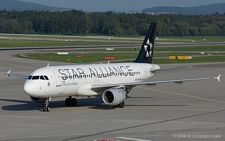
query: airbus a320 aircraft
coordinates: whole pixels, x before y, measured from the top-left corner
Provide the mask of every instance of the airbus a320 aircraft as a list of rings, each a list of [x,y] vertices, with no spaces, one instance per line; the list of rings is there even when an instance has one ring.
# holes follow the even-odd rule
[[[102,100],[108,105],[115,107],[123,108],[125,99],[127,98],[127,94],[131,91],[131,89],[137,85],[155,85],[159,83],[168,83],[172,82],[177,83],[181,83],[185,81],[192,81],[201,80],[216,79],[220,82],[220,75],[217,77],[199,78],[172,80],[159,81],[143,82],[155,74],[154,72],[162,70],[158,65],[152,63],[154,44],[156,27],[156,23],[152,23],[150,26],[146,36],[144,40],[139,53],[135,61],[131,63],[118,63],[79,65],[53,66],[49,66],[38,69],[34,71],[28,76],[12,73],[10,69],[6,74],[9,76],[15,76],[20,77],[26,79],[25,83],[23,88],[25,93],[35,102],[45,102],[45,107],[44,105],[43,111],[50,111],[49,102],[51,98],[56,97],[68,97],[65,101],[66,106],[76,106],[77,102],[76,98],[72,98],[72,96],[84,96],[88,97],[102,95]]]

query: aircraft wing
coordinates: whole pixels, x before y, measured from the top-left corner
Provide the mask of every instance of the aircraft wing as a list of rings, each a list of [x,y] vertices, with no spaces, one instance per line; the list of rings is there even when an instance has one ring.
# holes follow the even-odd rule
[[[10,70],[7,72],[6,73],[9,77],[12,76],[13,76],[26,79],[29,77],[24,75],[19,74],[11,73],[11,70]]]
[[[220,81],[221,73],[220,75],[216,77],[200,78],[183,79],[173,80],[164,80],[158,81],[142,82],[135,82],[127,83],[111,84],[96,84],[92,85],[92,90],[99,90],[97,91],[101,90],[105,90],[113,87],[117,88],[132,87],[139,85],[144,85],[153,86],[157,84],[164,83],[171,83],[182,84],[183,82],[190,81],[208,80],[216,80],[214,79],[218,80],[219,83]]]

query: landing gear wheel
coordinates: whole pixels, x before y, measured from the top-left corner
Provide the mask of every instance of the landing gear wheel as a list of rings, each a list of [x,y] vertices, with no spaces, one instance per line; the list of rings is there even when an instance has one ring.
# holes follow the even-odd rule
[[[77,100],[75,98],[71,99],[70,103],[71,101],[71,106],[76,106],[77,104]]]
[[[121,103],[117,106],[120,108],[124,108],[125,104],[124,102]]]
[[[118,105],[112,107],[114,108],[124,108],[125,104],[125,102],[123,102]]]
[[[66,106],[70,106],[70,98],[66,98],[65,103]]]
[[[49,112],[50,111],[50,107],[45,107],[44,106],[43,111]]]
[[[45,112],[49,112],[50,110],[49,103],[51,98],[46,98],[45,101],[45,107],[43,107],[43,111]]]
[[[66,106],[76,106],[77,105],[77,101],[76,98],[73,98],[69,97],[71,98],[66,98],[65,103]]]
[[[119,106],[117,105],[115,106],[113,106],[113,108],[117,108]]]

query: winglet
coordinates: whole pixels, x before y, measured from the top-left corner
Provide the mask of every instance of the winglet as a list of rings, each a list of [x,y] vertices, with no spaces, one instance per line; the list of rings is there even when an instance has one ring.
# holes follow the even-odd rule
[[[213,77],[213,79],[217,79],[219,83],[221,80],[220,81],[221,74],[217,77]]]
[[[11,70],[9,70],[6,74],[10,77]]]
[[[220,81],[221,74],[216,78],[218,81],[219,83]]]

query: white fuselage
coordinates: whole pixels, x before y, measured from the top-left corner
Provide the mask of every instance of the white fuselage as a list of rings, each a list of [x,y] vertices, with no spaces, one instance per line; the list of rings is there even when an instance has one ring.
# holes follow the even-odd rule
[[[29,77],[24,84],[24,89],[25,93],[29,95],[29,96],[43,98],[50,97],[73,96],[93,96],[101,94],[96,92],[97,91],[92,91],[91,86],[94,84],[116,84],[123,83],[140,82],[145,80],[152,76],[151,70],[159,69],[160,67],[158,65],[142,63],[112,63],[110,64],[99,64],[79,65],[57,66],[52,66],[40,68],[32,72]]]

